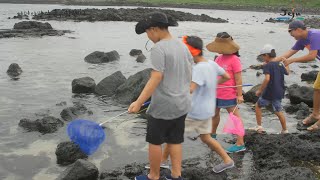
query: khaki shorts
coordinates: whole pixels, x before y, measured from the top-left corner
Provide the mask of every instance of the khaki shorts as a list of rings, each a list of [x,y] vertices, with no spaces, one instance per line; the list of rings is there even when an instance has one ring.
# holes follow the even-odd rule
[[[320,70],[317,76],[316,80],[314,84],[314,87],[312,88],[320,90]]]
[[[195,120],[187,117],[185,121],[185,131],[188,132],[195,132],[199,134],[211,134],[212,128],[212,120],[211,118],[206,120]]]

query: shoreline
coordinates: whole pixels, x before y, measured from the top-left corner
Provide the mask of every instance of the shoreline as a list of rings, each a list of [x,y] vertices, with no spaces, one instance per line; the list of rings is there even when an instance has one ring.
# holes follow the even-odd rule
[[[211,5],[189,4],[171,4],[165,3],[154,5],[156,4],[141,2],[94,2],[90,3],[86,2],[82,2],[65,3],[56,1],[48,2],[30,2],[26,3],[22,2],[13,2],[9,0],[7,1],[3,0],[5,1],[0,1],[0,4],[4,3],[9,4],[48,4],[61,5],[88,6],[121,6],[125,7],[128,6],[147,7],[160,8],[177,8],[196,9],[219,10],[242,11],[265,12],[277,12],[282,13],[281,9],[285,8],[289,10],[289,8],[281,6],[277,7],[278,6],[259,6],[237,5]],[[316,15],[320,13],[320,8],[310,8],[302,9],[298,7],[296,11],[302,14]]]

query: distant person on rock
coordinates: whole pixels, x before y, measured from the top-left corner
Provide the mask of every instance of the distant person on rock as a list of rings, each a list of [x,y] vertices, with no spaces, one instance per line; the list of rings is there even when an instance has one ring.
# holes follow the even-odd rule
[[[286,120],[284,115],[282,111],[282,107],[281,102],[284,97],[285,90],[284,81],[284,75],[288,75],[289,71],[289,66],[285,67],[282,62],[275,62],[273,61],[276,56],[275,48],[272,45],[266,44],[260,52],[260,55],[263,59],[265,63],[263,66],[263,73],[265,76],[264,80],[261,86],[256,92],[256,94],[259,98],[256,104],[255,111],[256,109],[256,116],[257,126],[253,128],[250,128],[250,130],[254,130],[260,133],[264,132],[262,125],[262,112],[261,108],[267,106],[271,104],[275,113],[279,119],[282,127],[280,134],[284,134],[288,133],[286,125]]]
[[[188,49],[181,41],[173,37],[168,30],[168,26],[177,26],[178,24],[172,19],[167,17],[166,14],[159,12],[155,12],[145,15],[142,20],[138,22],[135,29],[137,34],[147,33],[148,38],[156,44],[151,50],[151,64],[153,69],[150,78],[137,100],[130,105],[128,111],[132,113],[138,112],[143,104],[152,96],[150,105],[146,113],[150,115],[147,120],[147,129],[146,140],[149,144],[149,155],[150,171],[148,175],[135,176],[135,180],[158,180],[160,177],[160,168],[162,152],[162,144],[167,143],[172,165],[171,174],[165,179],[172,180],[182,180],[181,173],[182,151],[182,144],[184,140],[185,119],[187,114],[191,108],[191,101],[190,86],[192,73],[191,68],[193,58]]]
[[[307,62],[312,61],[316,59],[320,60],[320,30],[310,29],[306,28],[306,27],[302,21],[294,21],[289,24],[289,28],[288,30],[289,34],[297,40],[294,46],[288,51],[281,56],[276,58],[277,61],[283,60],[283,61],[286,66],[292,63],[301,62]],[[313,107],[313,112],[306,118],[302,122],[304,125],[309,126],[308,129],[310,131],[318,130],[320,127],[320,72],[319,72],[313,87],[314,88]],[[301,50],[304,50],[305,48],[309,50],[309,53],[306,55],[294,58],[292,56]]]

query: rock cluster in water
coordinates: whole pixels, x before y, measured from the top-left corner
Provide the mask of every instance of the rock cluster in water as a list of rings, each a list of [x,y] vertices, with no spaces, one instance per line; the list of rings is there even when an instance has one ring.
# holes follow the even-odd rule
[[[72,85],[72,93],[95,93],[98,95],[104,95],[112,98],[118,102],[122,104],[129,104],[137,99],[150,77],[151,67],[141,71],[131,76],[127,80],[124,76],[120,71],[116,72],[100,81],[96,86],[94,81],[91,77],[86,77],[73,80]]]
[[[13,79],[19,79],[19,77],[23,71],[22,70],[20,66],[16,63],[12,63],[8,68],[7,72],[8,76],[12,78]]]
[[[311,71],[306,73],[302,73],[301,76],[301,80],[304,81],[315,81],[319,72],[320,71],[314,70],[316,71]]]
[[[49,133],[53,133],[57,131],[58,129],[64,125],[64,122],[57,118],[50,116],[43,117],[45,118],[34,120],[35,121],[28,119],[21,119],[18,125],[29,131],[37,131],[44,134]]]
[[[125,76],[123,75],[121,71],[118,71],[105,78],[98,83],[95,88],[95,93],[99,95],[104,95],[109,97],[114,95],[118,87],[123,84],[127,80]]]
[[[194,15],[194,14],[171,10],[150,8],[140,8],[132,9],[122,8],[118,9],[110,8],[105,9],[55,9],[49,12],[40,13],[33,16],[33,19],[40,20],[56,20],[63,21],[67,20],[82,21],[124,21],[135,22],[139,21],[144,14],[155,11],[159,11],[163,12],[168,15],[169,18],[172,18],[177,21],[196,21],[205,22],[222,23],[226,23],[229,21],[219,18],[213,18],[209,16],[204,14],[198,15]]]
[[[33,37],[52,36],[61,36],[65,34],[66,33],[71,33],[71,31],[67,30],[54,30],[50,24],[46,22],[46,23],[39,22],[35,21],[23,21],[15,24],[12,30],[0,30],[0,38],[4,38],[21,37]]]
[[[105,63],[115,61],[120,59],[120,56],[118,52],[114,50],[113,51],[107,52],[96,51],[90,54],[85,57],[85,61],[89,63],[96,64]]]
[[[61,111],[60,115],[63,120],[60,119],[46,114],[44,114],[42,118],[34,120],[26,118],[21,119],[19,122],[19,126],[26,130],[27,131],[36,131],[42,133],[42,134],[53,133],[57,131],[60,128],[67,122],[75,119],[84,115],[93,115],[92,111],[87,109],[87,107],[82,104],[78,103],[71,107],[67,107],[65,108]]]

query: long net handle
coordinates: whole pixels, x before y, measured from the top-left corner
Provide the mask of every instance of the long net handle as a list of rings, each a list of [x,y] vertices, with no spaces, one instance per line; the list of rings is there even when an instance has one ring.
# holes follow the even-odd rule
[[[128,111],[126,111],[124,112],[119,114],[111,118],[106,121],[99,124],[99,126],[101,126],[107,122],[112,120],[124,114],[128,113]]]
[[[128,113],[128,111],[124,111],[126,112],[123,112],[111,118],[106,121],[99,124],[99,126],[101,126],[106,123],[124,114]],[[144,106],[150,104],[150,101],[146,102],[141,106]],[[146,108],[142,110],[137,113],[141,112],[146,109]]]
[[[239,104],[237,104],[232,113],[234,114],[234,113],[237,108]]]
[[[216,88],[234,88],[242,86],[242,87],[253,86],[252,84],[243,84],[243,85],[229,86],[219,86]]]

